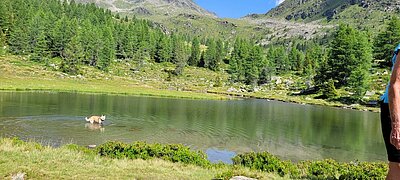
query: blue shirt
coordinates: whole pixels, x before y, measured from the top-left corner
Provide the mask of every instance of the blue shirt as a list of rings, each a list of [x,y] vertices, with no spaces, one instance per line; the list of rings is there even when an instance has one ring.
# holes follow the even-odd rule
[[[387,85],[385,93],[381,96],[381,100],[385,103],[389,103],[388,93],[390,84],[390,81],[388,85]],[[392,58],[392,72],[393,70],[394,65],[396,62],[397,54],[395,52]],[[398,51],[400,48],[400,43],[396,48],[394,52]]]

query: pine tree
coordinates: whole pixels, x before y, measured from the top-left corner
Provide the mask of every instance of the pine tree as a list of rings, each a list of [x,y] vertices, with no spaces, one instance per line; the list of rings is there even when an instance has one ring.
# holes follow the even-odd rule
[[[206,49],[204,59],[205,63],[205,67],[210,69],[214,71],[218,70],[217,54],[217,50],[215,41],[213,39],[209,39],[207,43],[207,51]]]
[[[169,37],[167,36],[161,36],[159,42],[157,43],[156,50],[155,58],[156,62],[160,62],[158,63],[165,62],[171,62],[172,56],[172,50],[171,41]]]
[[[60,68],[63,72],[71,74],[78,74],[79,72],[79,65],[84,56],[84,53],[82,45],[80,41],[80,34],[76,34],[67,45],[65,49],[65,52],[63,58]]]
[[[323,98],[329,99],[333,99],[339,96],[339,95],[336,89],[334,83],[335,85],[335,83],[333,79],[330,79],[323,83],[323,84],[320,90],[322,93]]]
[[[343,86],[348,86],[356,92],[356,98],[360,98],[365,91],[368,84],[368,76],[372,61],[372,47],[371,43],[366,34],[356,30],[348,25],[340,25],[339,28],[335,34],[333,41],[330,46],[331,50],[326,65],[324,74],[326,74],[324,78],[325,80],[332,79],[335,83],[335,87],[339,88]]]
[[[0,55],[4,55],[6,51],[6,38],[5,34],[1,31],[0,32]]]
[[[400,41],[400,19],[394,15],[388,23],[386,28],[383,32],[379,33],[375,40],[374,49],[374,55],[375,59],[380,60],[384,60],[381,64],[382,66],[390,68],[392,64],[391,59],[393,51],[397,45]]]
[[[111,27],[106,27],[108,28],[104,28],[103,33],[103,37],[102,37],[104,44],[103,48],[101,51],[101,56],[98,64],[98,68],[105,71],[110,66],[111,62],[115,57],[115,40],[114,40],[112,32]]]
[[[176,66],[175,70],[175,74],[178,75],[179,75],[183,74],[184,68],[185,67],[187,63],[188,57],[187,53],[185,52],[186,50],[185,45],[183,41],[177,41],[175,44],[173,52]]]
[[[273,53],[271,58],[272,58],[277,70],[277,73],[282,74],[288,72],[290,69],[290,64],[288,56],[284,47],[282,46],[278,46],[272,51]]]
[[[200,50],[200,43],[197,37],[195,37],[192,42],[191,51],[191,55],[189,59],[188,64],[191,66],[198,66],[200,62],[201,51]]]
[[[53,29],[51,31],[51,38],[50,36],[51,42],[51,48],[53,52],[54,56],[58,56],[62,57],[64,56],[64,52],[66,47],[74,33],[69,21],[66,16],[62,16],[59,20],[55,22]]]
[[[256,85],[258,81],[259,76],[259,72],[258,68],[263,60],[261,48],[257,46],[253,46],[250,50],[250,54],[246,61],[244,65],[245,73],[245,83],[249,85]]]
[[[141,70],[145,65],[147,63],[150,61],[150,54],[147,47],[148,47],[147,42],[143,41],[139,44],[139,49],[137,51],[135,55],[135,60],[137,61],[137,65],[136,69],[137,71],[141,71]]]
[[[9,46],[11,53],[19,55],[24,55],[29,53],[29,36],[26,29],[26,25],[21,21],[17,21],[13,27],[10,32],[10,35],[8,40]]]
[[[35,44],[33,52],[30,58],[30,59],[34,61],[41,62],[47,61],[48,55],[49,57],[48,49],[49,49],[47,37],[45,33],[46,32],[41,32],[38,37]]]
[[[231,54],[231,58],[229,62],[229,72],[231,75],[231,80],[232,80],[236,82],[240,81],[240,74],[242,62],[241,64],[242,58],[242,51],[241,47],[242,41],[239,37],[235,41],[233,50]]]
[[[219,38],[216,42],[216,63],[218,67],[219,68],[223,62],[222,62],[225,57],[226,57],[226,54],[224,44],[222,40],[220,39]]]
[[[337,81],[336,87],[340,87],[347,84],[352,71],[358,66],[362,66],[367,72],[372,60],[371,53],[371,46],[369,41],[366,35],[356,30],[348,25],[340,25],[338,30],[335,34],[334,39],[330,47],[331,49],[329,57],[327,63],[331,70],[332,71],[327,72],[330,78]]]

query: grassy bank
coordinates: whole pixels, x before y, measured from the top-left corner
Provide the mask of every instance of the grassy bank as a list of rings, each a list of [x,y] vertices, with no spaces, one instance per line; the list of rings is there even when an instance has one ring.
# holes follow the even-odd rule
[[[7,91],[35,91],[70,92],[92,93],[117,94],[166,97],[177,98],[208,99],[227,99],[227,96],[188,91],[183,89],[169,88],[165,88],[155,80],[157,82],[151,84],[144,82],[138,78],[140,75],[134,77],[130,76],[120,76],[110,73],[104,73],[94,68],[84,67],[82,70],[86,76],[73,76],[57,71],[52,70],[52,67],[47,66],[29,61],[22,57],[10,56],[4,57],[0,57],[0,90]]]
[[[282,179],[277,175],[252,171],[244,167],[222,166],[217,166],[209,168],[179,163],[174,163],[159,159],[151,159],[147,160],[135,159],[113,159],[99,156],[96,154],[85,153],[81,151],[73,150],[66,146],[59,148],[44,147],[36,143],[30,142],[26,143],[19,140],[5,138],[0,140],[0,179],[9,179],[19,173],[24,173],[26,179],[212,179],[228,173],[229,174],[244,175],[250,177],[255,177],[261,179]]]
[[[378,112],[379,108],[356,104],[346,104],[340,101],[329,101],[318,98],[319,94],[301,95],[296,95],[303,87],[306,80],[300,77],[292,76],[285,76],[279,77],[282,83],[273,82],[254,91],[253,87],[246,86],[239,84],[229,84],[229,74],[221,72],[215,72],[202,68],[186,67],[183,76],[176,76],[172,75],[168,72],[174,69],[174,65],[169,63],[160,64],[158,63],[149,63],[139,71],[133,71],[136,67],[135,63],[129,62],[116,62],[111,65],[108,72],[103,72],[95,68],[84,66],[80,68],[81,75],[73,76],[60,72],[57,68],[57,58],[46,64],[37,63],[27,60],[27,57],[13,56],[0,56],[0,91],[43,91],[93,93],[150,96],[177,98],[206,99],[229,99],[233,97],[244,97],[275,100],[303,104],[310,104],[361,110]],[[380,83],[375,83],[373,89],[383,90],[387,81],[383,75],[374,77],[371,78]],[[378,92],[369,99],[376,100],[381,92]],[[342,90],[342,94],[346,94],[345,90]]]
[[[90,149],[72,144],[66,145],[59,148],[46,147],[34,142],[25,142],[16,138],[1,138],[0,143],[0,179],[7,178],[12,178],[20,174],[29,179],[229,179],[236,176],[242,176],[260,179],[376,179],[384,179],[388,169],[387,164],[383,162],[339,162],[330,159],[318,161],[303,161],[296,163],[281,160],[277,157],[267,152],[252,152],[238,155],[233,158],[234,165],[221,164],[213,164],[207,160],[204,152],[194,151],[188,147],[178,144],[150,144],[142,142],[136,142],[129,144],[118,142],[107,142],[93,149]]]

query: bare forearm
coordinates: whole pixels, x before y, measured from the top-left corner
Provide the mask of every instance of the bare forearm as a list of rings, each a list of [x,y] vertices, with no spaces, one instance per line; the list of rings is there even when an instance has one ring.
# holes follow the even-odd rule
[[[392,128],[400,128],[400,90],[399,92],[400,88],[399,83],[392,83],[389,89],[389,105],[390,113],[392,124]]]

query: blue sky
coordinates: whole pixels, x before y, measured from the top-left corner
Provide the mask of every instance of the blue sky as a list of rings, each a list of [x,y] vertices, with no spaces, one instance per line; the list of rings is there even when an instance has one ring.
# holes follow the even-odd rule
[[[214,12],[220,17],[238,18],[250,14],[255,13],[262,14],[260,13],[265,13],[277,5],[281,2],[283,2],[283,0],[194,0],[195,2],[205,9]]]

